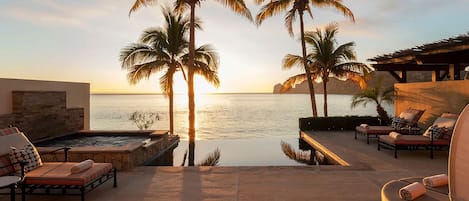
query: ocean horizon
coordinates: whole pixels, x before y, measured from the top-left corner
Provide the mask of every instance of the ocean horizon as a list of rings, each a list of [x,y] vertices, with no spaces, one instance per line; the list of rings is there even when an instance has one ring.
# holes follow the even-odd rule
[[[312,116],[309,94],[257,94],[200,94],[196,96],[196,144],[195,153],[196,161],[199,161],[217,148],[221,150],[220,166],[254,166],[277,165],[284,166],[303,165],[289,159],[281,152],[280,141],[288,142],[294,147],[298,147],[298,118]],[[133,130],[138,129],[129,118],[134,111],[152,112],[157,113],[160,118],[149,129],[169,130],[168,100],[162,95],[150,95],[90,95],[90,125],[92,130]],[[174,108],[174,122],[175,134],[179,135],[181,140],[177,148],[173,152],[173,165],[178,166],[182,163],[184,154],[188,148],[187,133],[188,128],[187,109],[187,98],[185,94],[175,95]],[[375,105],[369,104],[365,107],[360,106],[354,109],[350,108],[351,95],[329,95],[329,116],[364,115],[377,116]],[[318,94],[316,98],[319,116],[323,116],[323,96]],[[391,114],[393,114],[393,107],[389,105],[383,106]]]
[[[297,135],[298,129],[298,118],[312,116],[309,94],[283,94],[261,93],[218,93],[216,94],[197,94],[196,99],[196,132],[199,140],[222,139],[240,139],[273,136]],[[165,130],[169,129],[168,99],[160,94],[91,94],[90,99],[90,126],[92,130],[101,130],[105,129],[116,130],[127,130],[138,129],[129,118],[133,112],[138,111],[158,113],[159,119],[149,129]],[[369,104],[365,107],[361,106],[351,109],[350,104],[352,96],[348,95],[338,95],[328,94],[329,116],[343,116],[362,115],[377,116],[375,105]],[[174,100],[174,123],[175,133],[180,135],[185,140],[188,127],[187,118],[187,98],[185,94],[176,94]],[[323,95],[316,95],[316,99],[319,116],[323,116]],[[393,114],[393,105],[383,105],[389,114]]]

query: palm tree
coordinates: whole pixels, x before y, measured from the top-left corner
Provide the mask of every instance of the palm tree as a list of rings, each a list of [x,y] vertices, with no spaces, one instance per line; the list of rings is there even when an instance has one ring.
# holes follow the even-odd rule
[[[173,118],[174,120],[173,107],[174,93],[173,91],[174,75],[177,71],[181,70],[184,77],[186,77],[183,67],[187,65],[188,49],[187,31],[189,27],[189,18],[174,13],[165,7],[163,10],[166,24],[163,28],[151,28],[144,31],[138,43],[132,44],[122,49],[120,57],[122,68],[128,71],[128,79],[131,84],[135,84],[144,78],[149,78],[152,74],[157,73],[165,69],[167,70],[160,79],[160,85],[164,94],[169,97],[170,128],[170,132],[174,133]],[[203,45],[196,50],[196,58],[195,73],[200,74],[215,86],[219,86],[219,80],[217,75],[218,61],[218,55],[210,45]],[[200,28],[199,21],[195,26]]]
[[[338,46],[335,38],[338,31],[337,27],[334,23],[325,28],[324,33],[319,29],[313,32],[305,32],[305,41],[312,51],[307,56],[308,65],[313,79],[318,79],[322,81],[324,94],[324,116],[328,117],[327,96],[327,82],[329,81],[329,77],[334,77],[343,80],[351,80],[358,83],[362,89],[366,86],[366,82],[364,78],[372,69],[363,63],[353,61],[356,57],[353,50],[354,44],[353,42],[346,43]],[[289,69],[295,66],[300,66],[303,59],[302,57],[295,55],[289,54],[284,57],[283,64],[284,69]],[[289,78],[283,85],[283,91],[292,87],[297,83],[305,80],[307,74],[300,74]]]
[[[359,93],[354,95],[352,99],[351,108],[354,108],[361,104],[361,105],[365,106],[369,103],[376,102],[376,110],[382,122],[382,123],[389,124],[390,120],[389,116],[382,106],[382,103],[387,103],[389,104],[393,102],[394,89],[392,86],[383,90],[383,77],[380,77],[377,83],[374,87],[369,87],[363,90]]]
[[[195,13],[195,6],[200,4],[202,0],[175,0],[175,10],[181,13],[185,11],[188,7],[190,10],[190,21],[189,26],[190,26],[189,49],[189,55],[187,75],[188,91],[189,127],[188,131],[189,137],[189,142],[195,142],[195,110],[194,87],[194,74],[196,70],[195,61],[196,54],[195,51],[195,26],[196,22]],[[220,0],[219,2],[224,5],[227,6],[236,13],[246,17],[250,20],[253,20],[250,12],[243,0]],[[154,0],[136,0],[129,12],[129,15],[136,10],[141,7],[150,5]],[[191,155],[191,150],[192,146],[189,146],[189,166],[194,165],[193,163],[194,159]]]
[[[259,25],[267,18],[272,16],[277,15],[286,10],[287,10],[290,5],[291,9],[286,12],[285,19],[285,24],[291,36],[293,36],[293,31],[292,24],[296,18],[296,13],[298,13],[300,21],[300,27],[301,41],[302,49],[303,67],[306,73],[310,93],[310,97],[312,106],[313,116],[317,117],[317,110],[316,105],[314,88],[310,71],[308,69],[308,63],[306,57],[306,48],[304,34],[304,24],[303,15],[306,10],[312,18],[311,6],[320,7],[332,7],[334,8],[353,21],[355,21],[352,11],[342,4],[342,0],[270,0],[270,2],[263,6],[259,12],[256,17],[256,24]],[[256,4],[260,4],[264,2],[264,0],[256,0]]]

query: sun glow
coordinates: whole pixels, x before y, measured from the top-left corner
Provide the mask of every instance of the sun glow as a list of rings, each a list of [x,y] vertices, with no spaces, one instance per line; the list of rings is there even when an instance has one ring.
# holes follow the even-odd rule
[[[214,86],[209,83],[202,77],[196,75],[194,78],[194,90],[195,96],[200,96],[201,94],[216,93],[218,92],[218,89]],[[174,92],[177,94],[187,94],[187,83],[182,76],[176,76],[175,79],[174,88]]]

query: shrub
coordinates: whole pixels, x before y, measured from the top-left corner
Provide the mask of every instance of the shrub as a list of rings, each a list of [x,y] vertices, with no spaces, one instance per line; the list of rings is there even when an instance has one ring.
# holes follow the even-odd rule
[[[342,116],[340,117],[315,117],[299,118],[299,127],[301,131],[315,130],[319,131],[336,130],[354,130],[356,126],[361,124],[376,125],[380,125],[379,117],[365,116]]]

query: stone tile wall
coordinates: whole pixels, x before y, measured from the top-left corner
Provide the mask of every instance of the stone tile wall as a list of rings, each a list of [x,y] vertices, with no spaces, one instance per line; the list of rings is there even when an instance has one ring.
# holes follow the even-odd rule
[[[36,141],[78,131],[84,129],[84,108],[66,108],[66,93],[62,91],[12,91],[12,102],[13,112],[12,114],[0,115],[0,127],[6,127],[12,125],[17,127],[28,136],[31,141]]]

